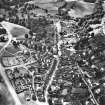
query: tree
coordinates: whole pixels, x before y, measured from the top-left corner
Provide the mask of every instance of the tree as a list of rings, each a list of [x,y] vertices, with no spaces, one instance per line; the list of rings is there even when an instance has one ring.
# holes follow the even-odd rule
[[[6,0],[0,0],[0,7],[5,9],[10,10],[11,8],[10,7],[10,3]]]

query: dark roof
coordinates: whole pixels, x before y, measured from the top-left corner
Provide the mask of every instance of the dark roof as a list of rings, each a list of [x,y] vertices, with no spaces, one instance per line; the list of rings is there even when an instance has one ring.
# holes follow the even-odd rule
[[[97,1],[95,0],[84,0],[84,2],[95,3]]]
[[[1,23],[4,19],[5,18],[0,17],[0,21]],[[0,24],[0,26],[1,26],[1,25]]]

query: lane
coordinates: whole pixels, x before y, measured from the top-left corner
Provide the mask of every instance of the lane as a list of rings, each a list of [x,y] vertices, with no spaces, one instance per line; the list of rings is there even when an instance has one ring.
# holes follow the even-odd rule
[[[55,23],[55,28],[56,26],[57,30],[56,38],[57,36],[56,40],[57,44],[58,56],[61,56],[62,53],[60,48],[62,43],[64,42],[61,40],[61,38],[60,33],[62,29],[60,21],[59,21]]]

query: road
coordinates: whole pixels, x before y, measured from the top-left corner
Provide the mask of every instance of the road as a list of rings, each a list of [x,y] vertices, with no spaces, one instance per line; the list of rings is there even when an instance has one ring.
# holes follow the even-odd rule
[[[5,73],[5,70],[1,64],[0,62],[0,73],[9,91],[14,100],[16,104],[14,105],[21,105],[21,103],[14,89],[8,79],[8,78]]]
[[[1,57],[6,47],[8,47],[8,46],[11,42],[12,38],[12,34],[10,33],[8,29],[5,25],[5,22],[1,22],[1,25],[4,26],[2,27],[6,29],[8,36],[9,41],[8,39],[8,41],[3,47],[0,51],[0,55]]]
[[[3,78],[6,85],[8,89],[16,104],[14,105],[21,105],[21,103],[14,89],[8,79],[8,78],[5,73],[5,69],[3,67],[1,63],[0,64],[0,73],[2,77]],[[11,42],[12,38],[12,35],[8,29],[5,25],[5,21],[0,23],[2,24],[1,25],[6,29],[8,36],[9,41],[8,39],[8,41],[3,47],[0,51],[0,57],[2,55],[4,50],[5,50],[6,46],[7,48],[8,46]]]
[[[48,91],[49,86],[52,84],[53,80],[54,77],[57,70],[58,70],[59,58],[60,57],[56,56],[53,61],[51,66],[45,78],[46,78],[45,81],[44,88],[45,86],[45,96],[46,100],[47,102],[47,97]],[[4,80],[7,87],[13,98],[16,103],[16,105],[21,105],[21,103],[14,89],[8,79],[8,78],[5,73],[5,70],[1,64],[0,62],[0,73]],[[6,29],[8,36],[9,41],[8,39],[8,41],[3,47],[0,51],[0,57],[2,55],[4,50],[5,50],[6,46],[7,48],[8,46],[11,42],[12,38],[12,34],[11,34],[9,29],[8,28],[7,26],[6,28],[5,22],[2,22],[1,25]],[[43,103],[40,103],[37,99],[37,102],[35,102],[39,105]],[[48,105],[48,103],[46,103],[48,102],[44,103],[43,104]],[[25,67],[25,64],[24,65]]]
[[[95,98],[93,93],[85,78],[84,79],[84,74],[83,70],[79,67],[78,68],[80,73],[82,77],[83,82],[85,83],[88,88],[89,91],[92,97],[94,102],[95,102],[96,105],[100,105],[99,104]]]
[[[46,101],[47,101],[48,91],[49,86],[51,85],[55,76],[56,71],[58,70],[59,58],[58,56],[58,58],[54,58],[54,59],[50,68],[48,74],[46,74],[46,77],[45,82],[43,88],[44,88]]]

